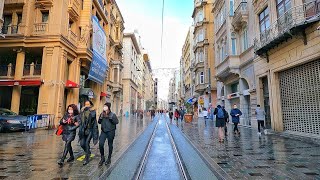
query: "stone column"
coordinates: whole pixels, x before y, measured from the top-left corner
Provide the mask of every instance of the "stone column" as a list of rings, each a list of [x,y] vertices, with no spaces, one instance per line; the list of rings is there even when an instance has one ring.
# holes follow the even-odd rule
[[[64,103],[64,93],[65,87],[64,83],[65,76],[67,56],[66,50],[60,47],[56,46],[54,47],[44,47],[43,51],[42,70],[41,77],[44,81],[44,84],[40,86],[39,92],[38,111],[41,114],[53,114],[55,117],[55,125],[58,125],[58,122],[61,118],[65,110]]]
[[[65,80],[65,84],[67,80],[68,80],[72,81],[78,84],[80,83],[80,70],[81,66],[80,59],[78,58],[74,58],[74,59],[70,65],[69,66],[69,74],[66,76],[69,77]],[[76,104],[76,106],[79,102],[79,88],[72,88],[68,90],[68,93],[66,103],[67,105],[72,104]]]
[[[25,52],[23,49],[19,49],[17,52],[16,63],[14,79],[17,80],[21,80],[23,76],[23,72],[25,60]],[[12,95],[11,106],[11,110],[16,113],[19,113],[20,102],[21,94],[21,86],[14,86],[13,88]]]

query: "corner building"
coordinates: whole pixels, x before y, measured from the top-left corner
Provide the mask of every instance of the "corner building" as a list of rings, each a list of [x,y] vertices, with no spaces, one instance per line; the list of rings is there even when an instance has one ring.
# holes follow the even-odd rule
[[[114,1],[104,0],[68,0],[64,1],[42,0],[30,0],[26,1],[22,0],[14,1],[4,0],[4,6],[3,27],[1,30],[5,37],[0,40],[0,63],[1,67],[0,80],[0,106],[11,110],[22,115],[39,114],[54,114],[56,125],[64,113],[67,105],[72,103],[77,104],[81,107],[86,99],[91,99],[95,105],[98,112],[101,112],[102,104],[106,102],[107,88],[107,82],[104,78],[102,84],[92,80],[88,79],[90,69],[93,59],[93,51],[95,46],[92,42],[93,37],[92,24],[92,16],[95,16],[106,36],[106,42],[102,42],[102,47],[106,46],[110,46],[109,39],[110,27],[110,10],[114,5]],[[110,63],[110,58],[102,57],[108,60],[108,68]],[[108,72],[98,72],[103,75]]]

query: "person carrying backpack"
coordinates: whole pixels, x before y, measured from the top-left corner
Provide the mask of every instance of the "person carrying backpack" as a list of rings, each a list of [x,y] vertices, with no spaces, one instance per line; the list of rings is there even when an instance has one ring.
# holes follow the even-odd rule
[[[222,129],[225,125],[225,114],[221,106],[219,104],[216,109],[215,107],[214,115],[216,115],[216,127],[218,127],[219,141],[220,142],[224,142],[224,134]]]

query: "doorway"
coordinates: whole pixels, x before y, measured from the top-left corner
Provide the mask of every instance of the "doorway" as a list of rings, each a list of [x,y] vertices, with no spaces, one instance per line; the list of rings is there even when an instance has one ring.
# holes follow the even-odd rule
[[[23,86],[21,89],[21,97],[20,102],[19,115],[32,115],[37,114],[38,100],[39,91],[39,87]]]
[[[271,119],[270,106],[269,93],[268,80],[267,76],[261,79],[262,83],[263,97],[264,109],[266,114],[265,117],[265,121],[266,125],[264,126],[268,129],[271,129]]]

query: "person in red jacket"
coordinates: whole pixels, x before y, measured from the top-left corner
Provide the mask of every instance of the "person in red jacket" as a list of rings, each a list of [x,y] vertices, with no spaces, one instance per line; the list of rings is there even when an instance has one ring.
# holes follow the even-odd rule
[[[178,126],[178,119],[180,118],[180,114],[178,110],[179,109],[176,109],[174,115],[174,117],[176,121],[176,122]]]

